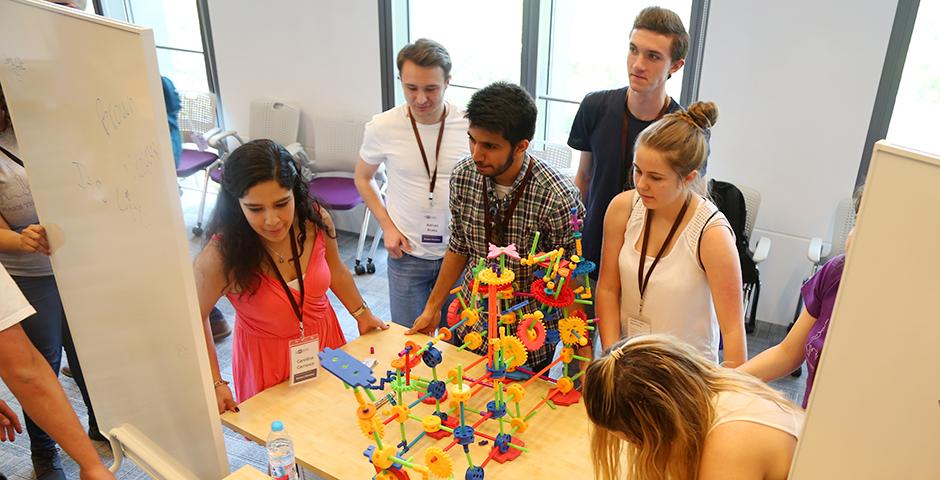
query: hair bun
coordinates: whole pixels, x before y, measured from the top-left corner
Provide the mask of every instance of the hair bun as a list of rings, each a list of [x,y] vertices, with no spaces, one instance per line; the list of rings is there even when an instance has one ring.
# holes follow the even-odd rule
[[[690,118],[694,121],[696,125],[703,129],[711,129],[716,123],[719,115],[719,111],[717,106],[714,102],[706,101],[698,101],[689,106],[687,111]]]

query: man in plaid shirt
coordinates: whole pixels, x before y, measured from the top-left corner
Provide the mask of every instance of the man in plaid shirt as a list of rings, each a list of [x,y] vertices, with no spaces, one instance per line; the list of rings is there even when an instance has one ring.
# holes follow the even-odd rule
[[[541,232],[537,251],[547,251],[562,246],[566,252],[575,252],[575,246],[571,216],[573,208],[581,218],[584,208],[578,191],[572,182],[550,166],[526,153],[536,125],[537,109],[532,97],[519,86],[503,82],[497,82],[475,92],[467,106],[468,132],[471,156],[463,159],[454,168],[450,183],[451,237],[439,275],[424,310],[408,333],[432,333],[440,323],[440,313],[450,288],[463,275],[462,296],[469,300],[473,276],[472,269],[480,259],[487,255],[489,242],[498,246],[515,244],[522,255],[530,250],[536,232]],[[528,291],[535,268],[507,259],[506,266],[516,273],[516,291]],[[529,353],[527,367],[536,371],[549,363],[555,346],[547,344],[540,349]],[[557,321],[546,317],[546,329],[557,329]],[[486,322],[481,320],[472,329],[482,332],[486,331]],[[460,339],[469,329],[463,328],[455,334]],[[523,308],[523,313],[534,311],[534,305]]]

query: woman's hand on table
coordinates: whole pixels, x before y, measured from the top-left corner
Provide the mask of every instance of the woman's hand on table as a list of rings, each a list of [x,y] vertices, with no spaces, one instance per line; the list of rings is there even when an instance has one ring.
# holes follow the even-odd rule
[[[231,411],[236,413],[239,412],[237,404],[234,400],[230,387],[226,384],[215,385],[215,392],[219,414],[222,414],[227,411]]]
[[[387,330],[390,326],[374,315],[371,310],[366,310],[357,320],[358,329],[361,336],[373,330]]]

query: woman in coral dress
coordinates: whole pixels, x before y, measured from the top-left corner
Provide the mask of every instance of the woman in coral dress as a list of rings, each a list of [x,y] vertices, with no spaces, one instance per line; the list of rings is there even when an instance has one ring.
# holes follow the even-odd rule
[[[233,348],[233,382],[239,403],[265,389],[287,380],[291,374],[289,346],[290,342],[317,335],[320,348],[338,348],[346,342],[326,292],[330,288],[356,320],[361,334],[388,326],[373,315],[360,295],[351,275],[340,259],[332,222],[328,214],[309,198],[306,186],[291,156],[284,148],[269,140],[257,140],[245,144],[234,151],[225,162],[222,186],[208,230],[210,239],[195,261],[195,276],[219,411],[238,410],[227,382],[221,377],[208,319],[209,310],[223,294],[230,300],[236,311]]]

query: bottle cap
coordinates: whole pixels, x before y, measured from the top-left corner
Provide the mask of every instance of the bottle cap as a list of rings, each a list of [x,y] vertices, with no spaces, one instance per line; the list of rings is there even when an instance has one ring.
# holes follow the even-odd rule
[[[274,432],[278,432],[283,430],[284,426],[282,422],[278,420],[272,422],[271,426],[271,430]]]

